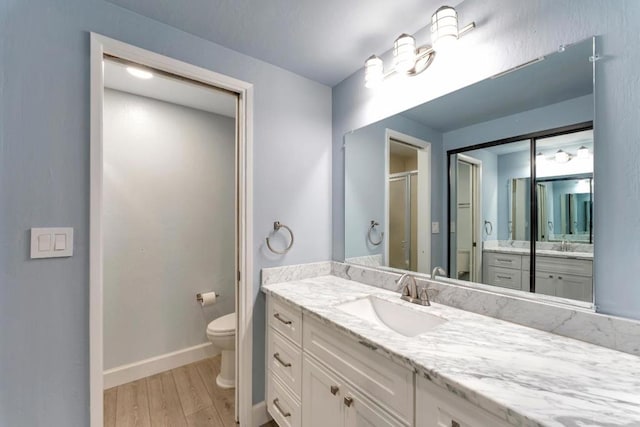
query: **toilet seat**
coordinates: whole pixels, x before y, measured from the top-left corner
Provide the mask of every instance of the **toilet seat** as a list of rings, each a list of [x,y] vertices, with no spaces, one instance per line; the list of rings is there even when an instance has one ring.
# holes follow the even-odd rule
[[[220,317],[214,320],[208,324],[206,333],[210,336],[224,336],[231,335],[235,334],[236,322],[236,317],[235,313],[231,313]]]

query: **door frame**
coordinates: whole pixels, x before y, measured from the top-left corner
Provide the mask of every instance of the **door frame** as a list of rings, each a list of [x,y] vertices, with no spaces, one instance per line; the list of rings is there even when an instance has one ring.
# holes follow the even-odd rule
[[[384,206],[384,229],[385,233],[384,246],[384,261],[388,266],[389,254],[389,212],[388,205],[389,201],[390,147],[392,139],[416,148],[418,152],[418,212],[425,212],[419,216],[417,237],[418,267],[418,272],[430,273],[431,265],[431,171],[431,143],[409,135],[391,129],[385,128],[385,163],[384,177],[385,181]],[[420,257],[420,253],[425,254]]]
[[[236,93],[238,97],[237,176],[237,221],[238,231],[237,254],[238,279],[236,283],[236,358],[237,362],[236,415],[242,426],[252,426],[252,366],[253,334],[252,319],[254,302],[252,281],[253,269],[253,85],[249,83],[103,36],[91,32],[90,71],[90,274],[89,280],[90,386],[90,427],[103,427],[103,214],[103,110],[104,88],[103,56],[107,54]]]
[[[476,244],[475,248],[472,244],[472,251],[471,258],[473,265],[469,280],[473,282],[482,278],[482,264],[483,228],[482,195],[482,161],[473,157],[464,154],[458,153],[455,161],[461,161],[471,165],[472,169],[471,175],[472,177],[472,202],[473,208],[472,212],[473,224],[473,236]]]

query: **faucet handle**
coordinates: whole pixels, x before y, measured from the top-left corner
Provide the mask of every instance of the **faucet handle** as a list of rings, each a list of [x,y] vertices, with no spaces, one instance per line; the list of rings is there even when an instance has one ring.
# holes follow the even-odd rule
[[[430,305],[430,301],[429,299],[427,286],[423,286],[420,291],[419,296],[419,298],[423,305]]]

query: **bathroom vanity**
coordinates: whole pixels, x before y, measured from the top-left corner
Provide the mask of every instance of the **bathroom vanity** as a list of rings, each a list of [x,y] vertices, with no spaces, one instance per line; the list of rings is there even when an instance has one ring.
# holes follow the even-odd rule
[[[640,358],[635,356],[435,303],[427,308],[401,301],[397,293],[331,275],[262,285],[267,297],[267,403],[269,412],[280,426],[464,426],[476,427],[531,426],[601,425],[615,421],[614,425],[640,425]]]

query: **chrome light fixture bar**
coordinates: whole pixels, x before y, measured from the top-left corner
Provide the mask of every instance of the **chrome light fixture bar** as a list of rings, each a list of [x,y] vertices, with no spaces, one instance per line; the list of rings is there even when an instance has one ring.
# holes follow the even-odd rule
[[[385,73],[383,60],[374,54],[365,61],[365,85],[368,89],[381,85],[385,78],[395,73],[413,76],[420,74],[430,66],[434,59],[437,49],[441,49],[454,42],[460,37],[475,27],[474,21],[458,31],[458,20],[457,11],[451,6],[442,6],[431,16],[431,39],[434,46],[426,45],[416,47],[416,42],[413,36],[403,33],[394,41],[393,50],[393,66],[390,71]]]

